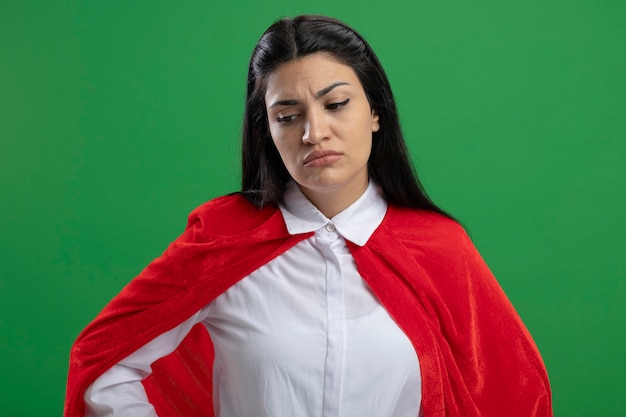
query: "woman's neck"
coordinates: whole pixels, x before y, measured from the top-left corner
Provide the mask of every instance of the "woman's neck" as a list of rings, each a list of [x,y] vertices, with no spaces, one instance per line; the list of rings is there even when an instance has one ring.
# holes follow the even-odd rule
[[[364,184],[360,184],[347,187],[339,187],[330,190],[326,189],[322,191],[309,189],[299,186],[302,192],[316,207],[323,214],[330,219],[346,209],[361,197],[365,192],[368,186],[367,180]]]

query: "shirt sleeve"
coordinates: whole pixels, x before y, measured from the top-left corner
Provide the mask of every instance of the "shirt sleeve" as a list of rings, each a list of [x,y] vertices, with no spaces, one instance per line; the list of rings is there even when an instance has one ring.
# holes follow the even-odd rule
[[[145,389],[141,381],[152,373],[151,365],[159,359],[166,356],[174,351],[189,332],[192,327],[206,318],[208,306],[207,306],[176,327],[160,335],[112,367],[95,380],[85,392],[86,417],[157,417],[153,406],[149,403]]]

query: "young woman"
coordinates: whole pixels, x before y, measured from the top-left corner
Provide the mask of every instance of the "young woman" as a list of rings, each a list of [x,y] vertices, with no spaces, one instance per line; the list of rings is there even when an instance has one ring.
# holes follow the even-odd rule
[[[430,201],[413,171],[401,133],[392,92],[381,65],[366,41],[355,31],[337,20],[318,15],[281,19],[267,30],[254,49],[249,68],[242,148],[242,191],[204,204],[191,213],[186,231],[111,301],[79,337],[72,350],[65,416],[206,416],[233,417],[320,416],[458,417],[552,416],[549,382],[541,357],[526,328],[460,225]]]

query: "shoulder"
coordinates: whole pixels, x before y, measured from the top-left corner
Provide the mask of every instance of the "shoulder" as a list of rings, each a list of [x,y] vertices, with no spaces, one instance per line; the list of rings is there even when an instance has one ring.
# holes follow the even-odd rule
[[[203,217],[209,215],[228,214],[232,212],[239,214],[253,215],[262,212],[240,193],[233,193],[227,195],[221,196],[208,201],[200,205],[191,211],[190,216]]]
[[[424,210],[405,208],[390,205],[384,223],[388,227],[393,229],[395,234],[401,238],[413,240],[418,239],[436,240],[444,244],[454,244],[468,239],[467,234],[462,226],[456,221],[438,213],[430,211]]]
[[[237,235],[257,228],[267,223],[268,220],[278,217],[282,218],[280,211],[276,205],[269,205],[261,209],[255,206],[240,193],[234,193],[213,199],[200,205],[190,212],[188,219],[187,229],[193,229],[201,231],[203,235],[212,235],[216,236]]]
[[[386,216],[381,226],[385,229],[383,234],[391,237],[388,241],[403,245],[414,256],[430,258],[434,261],[450,260],[455,258],[462,259],[475,250],[473,243],[463,227],[456,221],[438,213],[425,210],[403,208],[390,205]]]
[[[401,251],[414,260],[433,276],[439,276],[438,282],[442,285],[447,282],[459,284],[460,277],[468,277],[468,271],[478,272],[485,277],[491,275],[485,263],[477,249],[463,227],[458,222],[438,213],[429,211],[401,208],[390,206],[386,218],[382,225],[386,230],[380,235],[387,237],[379,240],[379,246],[388,248],[383,250]],[[457,278],[450,281],[451,276]]]

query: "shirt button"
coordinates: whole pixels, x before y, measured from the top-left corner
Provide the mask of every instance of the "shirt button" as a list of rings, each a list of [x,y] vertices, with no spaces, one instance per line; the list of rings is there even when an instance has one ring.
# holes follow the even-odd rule
[[[325,226],[327,227],[325,227],[328,232],[335,232],[336,230],[335,226],[333,225],[335,224],[330,223]]]

